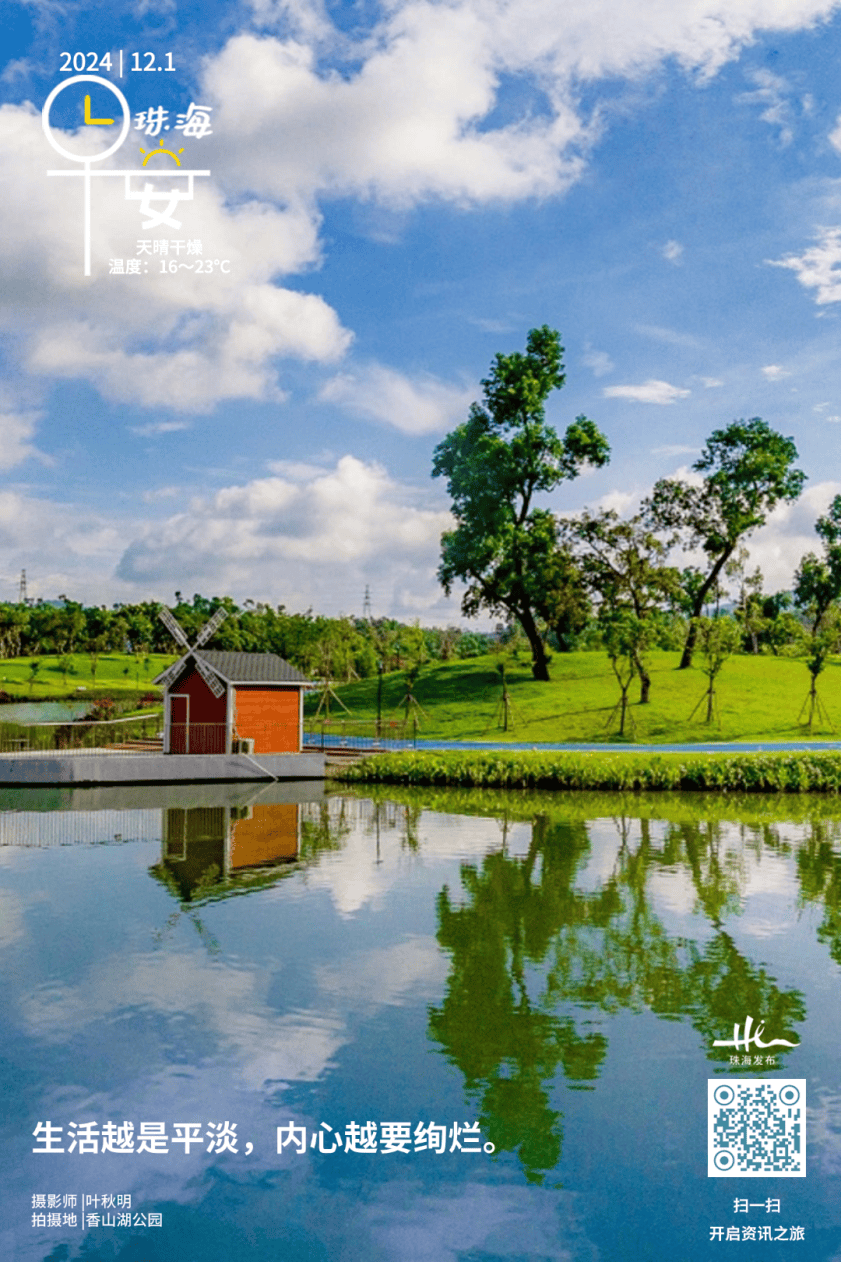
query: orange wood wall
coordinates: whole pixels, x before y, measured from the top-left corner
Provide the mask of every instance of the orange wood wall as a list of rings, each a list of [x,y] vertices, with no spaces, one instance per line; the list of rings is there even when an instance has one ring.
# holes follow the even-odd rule
[[[239,738],[255,740],[254,753],[300,752],[301,744],[299,705],[299,688],[282,688],[237,687],[235,691],[235,712],[236,734]]]
[[[251,818],[238,820],[232,823],[231,869],[235,869],[285,860],[292,860],[297,856],[298,844],[298,804],[254,804]]]

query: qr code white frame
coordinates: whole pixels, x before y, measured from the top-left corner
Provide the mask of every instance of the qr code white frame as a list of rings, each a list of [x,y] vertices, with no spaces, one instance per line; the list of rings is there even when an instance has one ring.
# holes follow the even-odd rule
[[[708,1177],[752,1178],[806,1177],[806,1079],[717,1078],[708,1080]],[[739,1161],[738,1152],[721,1144],[716,1128],[716,1122],[722,1111],[737,1101],[740,1090],[757,1096],[759,1087],[775,1095],[775,1105],[784,1124],[786,1136],[790,1136],[795,1126],[799,1127],[799,1149],[794,1168],[787,1170],[752,1169],[744,1167]]]

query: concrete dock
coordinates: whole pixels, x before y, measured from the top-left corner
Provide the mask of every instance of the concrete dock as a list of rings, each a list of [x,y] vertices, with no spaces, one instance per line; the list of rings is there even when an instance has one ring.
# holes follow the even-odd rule
[[[295,754],[181,754],[177,755],[101,749],[80,751],[29,751],[0,754],[0,786],[12,786],[164,784],[192,784],[209,782],[323,780],[325,776],[325,755],[318,750]]]

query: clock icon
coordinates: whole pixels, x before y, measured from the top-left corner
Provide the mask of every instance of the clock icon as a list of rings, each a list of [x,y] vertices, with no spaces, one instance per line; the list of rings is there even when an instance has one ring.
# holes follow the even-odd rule
[[[74,162],[92,163],[101,161],[113,154],[123,143],[129,131],[131,119],[130,109],[127,101],[120,89],[106,79],[93,75],[79,75],[62,82],[51,91],[42,109],[42,124],[45,135],[51,146],[62,156]],[[57,139],[50,123],[50,110],[59,94],[69,88],[82,83],[95,84],[113,93],[119,103],[122,116],[122,125],[117,139],[109,146],[94,154],[73,152]],[[86,140],[92,133],[87,131],[87,127],[100,127],[113,124],[114,120],[110,118],[91,118],[90,92],[85,94],[84,107],[84,117]],[[65,133],[61,132],[61,139],[64,143],[67,138]]]

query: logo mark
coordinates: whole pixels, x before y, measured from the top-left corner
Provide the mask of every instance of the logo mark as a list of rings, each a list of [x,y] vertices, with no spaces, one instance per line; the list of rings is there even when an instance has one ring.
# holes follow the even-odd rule
[[[801,1045],[784,1039],[773,1039],[763,1042],[764,1022],[758,1023],[754,1032],[752,1032],[753,1022],[752,1016],[748,1015],[744,1027],[744,1035],[740,1035],[740,1027],[738,1023],[734,1023],[732,1039],[713,1040],[713,1047],[732,1047],[737,1050],[749,1051],[752,1045],[758,1049],[764,1049],[776,1046],[795,1047]]]

